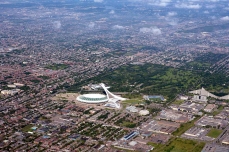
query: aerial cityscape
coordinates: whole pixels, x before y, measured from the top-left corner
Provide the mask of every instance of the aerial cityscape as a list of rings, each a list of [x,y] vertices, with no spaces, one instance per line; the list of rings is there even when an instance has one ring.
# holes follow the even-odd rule
[[[132,152],[229,152],[229,4],[227,0],[48,0],[0,0],[0,152]]]

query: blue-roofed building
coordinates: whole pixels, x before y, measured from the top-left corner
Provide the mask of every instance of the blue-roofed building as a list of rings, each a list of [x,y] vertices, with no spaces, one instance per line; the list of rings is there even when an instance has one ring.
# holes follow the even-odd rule
[[[163,101],[167,100],[161,95],[145,95],[142,97],[146,100],[155,100],[159,99],[159,100]]]
[[[127,135],[126,134],[123,138],[123,140],[129,140],[133,138],[138,135],[139,135],[139,132],[137,131],[133,131]]]

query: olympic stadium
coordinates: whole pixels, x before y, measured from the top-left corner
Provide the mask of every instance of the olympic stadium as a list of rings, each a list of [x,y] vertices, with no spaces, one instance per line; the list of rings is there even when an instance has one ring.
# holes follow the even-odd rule
[[[103,89],[105,91],[106,95],[102,94],[84,94],[77,97],[76,100],[81,102],[93,104],[94,102],[94,104],[101,103],[105,103],[104,107],[105,106],[116,108],[120,108],[121,107],[119,103],[117,102],[121,100],[121,101],[126,100],[126,99],[113,94],[113,92],[112,94],[102,82],[101,84],[99,84]]]
[[[77,99],[78,101],[88,103],[100,103],[107,102],[109,100],[106,95],[100,94],[84,94],[77,97]]]

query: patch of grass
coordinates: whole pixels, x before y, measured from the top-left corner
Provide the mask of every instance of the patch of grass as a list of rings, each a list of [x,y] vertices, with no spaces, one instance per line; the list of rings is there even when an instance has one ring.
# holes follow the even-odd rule
[[[35,79],[33,80],[29,80],[34,83],[39,83],[41,81],[39,80]]]
[[[160,144],[151,142],[148,142],[147,145],[150,145],[154,147],[154,149],[157,149],[155,150],[160,149],[165,146],[164,144]]]
[[[69,66],[65,64],[54,64],[50,65],[47,65],[45,68],[53,70],[62,70],[68,68]]]
[[[139,104],[143,102],[143,100],[139,98],[134,98],[136,99],[131,99],[123,101],[122,103],[127,104]]]
[[[138,93],[130,93],[122,95],[124,98],[131,99],[133,99],[140,98],[138,99],[142,98],[142,95]]]
[[[216,110],[212,113],[213,115],[214,116],[220,113],[224,108],[221,104],[217,109],[218,110]]]
[[[164,146],[161,146],[157,147],[157,145],[153,151],[160,152],[201,152],[201,151],[205,145],[205,143],[204,142],[200,142],[187,139],[177,138],[174,139],[168,144]]]
[[[123,121],[124,122],[120,125],[127,127],[128,128],[132,128],[136,127],[136,124],[131,122]]]
[[[35,125],[30,125],[32,124],[28,125],[23,128],[22,129],[23,133],[24,132],[34,131],[30,128],[34,126]]]
[[[26,91],[30,89],[30,87],[28,86],[23,86],[21,87],[20,88],[20,89]]]
[[[180,104],[184,103],[184,100],[175,100],[172,104],[180,105]]]
[[[45,76],[38,76],[38,78],[40,78],[44,80],[46,80],[50,78],[51,77]]]
[[[222,130],[217,129],[213,128],[208,132],[207,136],[214,138],[217,138],[222,132]]]
[[[183,133],[189,129],[194,126],[194,122],[198,120],[200,117],[199,116],[197,117],[193,120],[189,122],[182,124],[181,125],[174,133],[173,131],[173,135],[178,136],[182,135]]]
[[[103,119],[101,120],[107,119],[109,114],[111,113],[107,112],[106,114],[101,115],[96,119],[100,120]]]
[[[202,151],[202,150],[205,145],[205,143],[204,142],[200,142],[198,145],[197,144],[193,150],[195,152]]]

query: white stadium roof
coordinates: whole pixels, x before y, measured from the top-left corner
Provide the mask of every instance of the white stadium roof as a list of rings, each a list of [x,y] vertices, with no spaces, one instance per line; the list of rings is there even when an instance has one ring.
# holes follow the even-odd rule
[[[100,94],[84,94],[77,97],[77,99],[78,101],[88,103],[98,103],[107,102],[109,100],[106,95]]]

